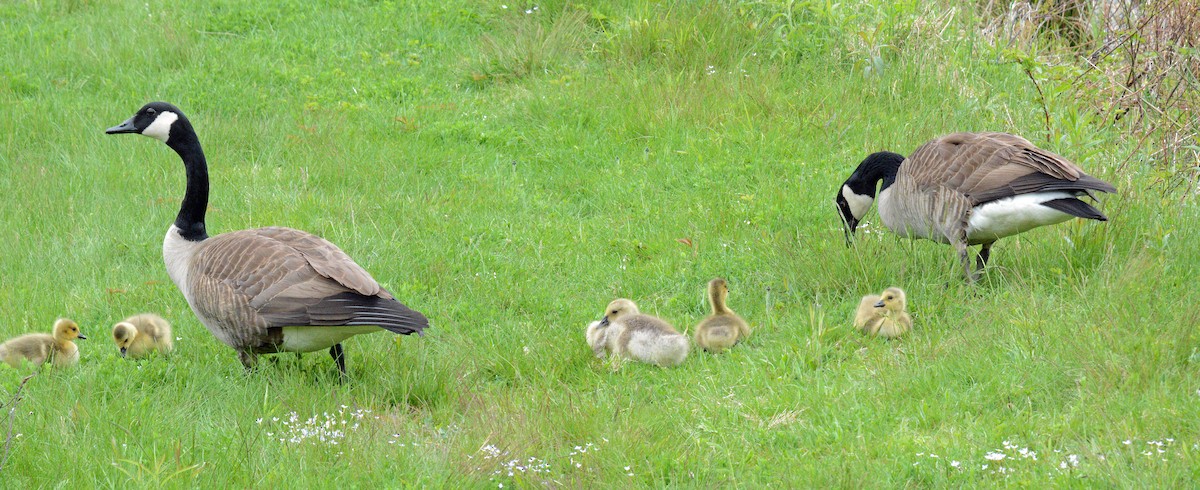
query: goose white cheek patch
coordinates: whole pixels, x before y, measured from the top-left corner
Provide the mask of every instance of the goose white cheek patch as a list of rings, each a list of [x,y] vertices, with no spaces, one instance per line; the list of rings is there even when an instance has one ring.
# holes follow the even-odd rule
[[[842,194],[846,201],[855,219],[861,219],[866,213],[873,201],[873,198],[867,195],[861,195],[857,194],[847,186],[843,185]]]
[[[174,112],[166,111],[159,114],[155,119],[141,134],[155,138],[166,144],[169,137],[171,125],[179,118],[178,114]]]

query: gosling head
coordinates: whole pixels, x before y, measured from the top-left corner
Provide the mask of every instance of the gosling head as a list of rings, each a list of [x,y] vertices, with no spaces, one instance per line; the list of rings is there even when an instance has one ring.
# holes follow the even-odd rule
[[[183,129],[191,129],[190,123],[180,110],[173,105],[165,102],[152,102],[145,105],[134,115],[119,125],[107,129],[106,134],[115,134],[134,133],[152,137],[170,145],[186,139],[185,134],[194,132]]]
[[[635,303],[631,300],[622,298],[612,301],[607,307],[604,315],[600,322],[600,326],[606,326],[613,322],[618,320],[623,317],[631,315],[637,315],[639,311]]]
[[[904,291],[899,288],[892,287],[887,289],[881,294],[881,298],[874,306],[877,308],[883,308],[889,311],[898,312],[906,310],[906,297]]]
[[[721,298],[727,297],[728,293],[728,287],[727,283],[724,279],[720,278],[714,278],[709,282],[708,287],[710,293],[715,293],[719,294]]]
[[[54,339],[61,341],[69,341],[77,339],[85,340],[88,338],[82,334],[77,324],[72,320],[64,318],[59,318],[54,325]]]
[[[847,246],[850,246],[857,227],[871,206],[876,196],[876,186],[880,180],[884,181],[881,189],[885,189],[894,182],[898,168],[905,158],[901,155],[890,152],[878,152],[870,155],[860,163],[854,172],[843,184],[834,199],[844,226]]]
[[[128,322],[120,322],[115,325],[113,329],[113,337],[122,357],[126,356],[127,350],[132,343],[138,332],[136,326]]]

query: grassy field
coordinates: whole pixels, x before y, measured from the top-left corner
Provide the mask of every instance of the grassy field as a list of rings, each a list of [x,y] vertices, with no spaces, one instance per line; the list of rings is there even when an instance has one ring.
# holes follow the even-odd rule
[[[853,8],[838,4],[769,2],[571,4],[482,2],[133,2],[67,1],[0,2],[0,244],[0,337],[47,330],[60,315],[76,319],[87,336],[77,368],[37,371],[13,407],[10,398],[29,369],[0,368],[4,455],[0,487],[160,487],[685,487],[1185,487],[1200,479],[1200,309],[1194,285],[1200,263],[1194,186],[1164,193],[1146,148],[1127,143],[1121,125],[1100,125],[1063,97],[1043,109],[1030,78],[983,39],[971,7],[880,1]],[[346,344],[351,381],[342,384],[328,355],[280,356],[251,373],[199,323],[165,273],[160,243],[182,197],[184,177],[177,155],[153,139],[103,134],[152,99],[177,103],[197,127],[212,173],[209,233],[272,225],[302,228],[335,242],[406,303],[432,319],[426,337],[359,336]],[[980,285],[964,285],[951,247],[883,234],[874,213],[853,249],[846,247],[832,200],[839,185],[866,154],[886,148],[906,154],[931,137],[960,130],[1009,130],[1072,159],[1121,190],[1101,203],[1109,223],[1075,221],[1002,240]],[[583,330],[614,297],[629,297],[688,332],[708,312],[702,287],[718,275],[730,280],[730,303],[756,329],[750,341],[719,357],[696,351],[676,370],[627,363],[616,372],[590,355]],[[859,297],[893,284],[906,288],[917,328],[898,342],[863,338],[848,326]],[[108,334],[114,322],[141,311],[159,312],[175,324],[177,355],[134,362],[120,358]]]

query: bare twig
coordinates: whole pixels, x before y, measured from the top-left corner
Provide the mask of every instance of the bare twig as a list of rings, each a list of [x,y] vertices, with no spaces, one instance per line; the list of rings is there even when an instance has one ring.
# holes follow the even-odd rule
[[[3,454],[0,458],[0,473],[2,473],[10,453],[10,448],[13,441],[13,427],[16,409],[24,386],[30,379],[37,375],[36,371],[22,379],[16,389],[8,403],[6,404],[9,410],[8,424],[7,433],[3,449]]]
[[[1046,137],[1047,141],[1051,140],[1053,136],[1049,112],[1048,113],[1047,101],[1041,88],[1040,85],[1028,67],[1023,65],[1023,69],[1032,82],[1039,95],[1039,97],[1044,114],[1046,130]]]

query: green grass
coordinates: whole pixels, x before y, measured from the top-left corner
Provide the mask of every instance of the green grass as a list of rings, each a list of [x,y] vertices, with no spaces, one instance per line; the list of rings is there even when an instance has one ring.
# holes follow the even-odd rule
[[[576,6],[562,1],[533,5],[468,2],[169,2],[45,1],[0,4],[0,189],[0,337],[47,330],[59,315],[76,319],[88,336],[77,369],[43,370],[28,382],[12,414],[13,436],[1,478],[5,487],[499,487],[712,487],[1189,486],[1200,467],[1200,356],[1194,283],[1200,258],[1195,194],[1163,194],[1142,161],[1151,150],[1121,143],[1120,128],[1077,124],[1077,106],[1049,107],[1059,138],[1045,141],[1042,108],[1024,73],[981,40],[969,8],[885,2],[858,7],[784,2],[723,2]],[[370,335],[346,342],[351,381],[340,384],[328,355],[280,356],[247,376],[233,353],[203,329],[164,272],[160,243],[184,189],[182,167],[174,154],[153,139],[102,134],[151,99],[177,103],[195,124],[210,161],[213,189],[208,224],[211,233],[275,224],[305,229],[337,243],[407,304],[429,315],[432,327],[424,338]],[[862,156],[883,148],[907,153],[934,136],[960,130],[1012,131],[1073,159],[1122,191],[1101,203],[1111,222],[1069,222],[1000,241],[983,282],[965,286],[951,248],[880,233],[876,216],[853,248],[846,248],[831,198]],[[730,280],[730,302],[756,329],[748,342],[719,357],[695,352],[676,370],[629,364],[614,372],[590,356],[583,328],[620,295],[688,330],[707,313],[702,287],[716,275]],[[899,342],[862,338],[848,326],[859,297],[893,284],[907,289],[917,329]],[[112,323],[143,310],[172,319],[178,338],[175,356],[132,362],[120,359],[108,335]],[[313,416],[348,422],[336,444],[294,433]],[[0,369],[0,395],[11,394],[28,370]]]

